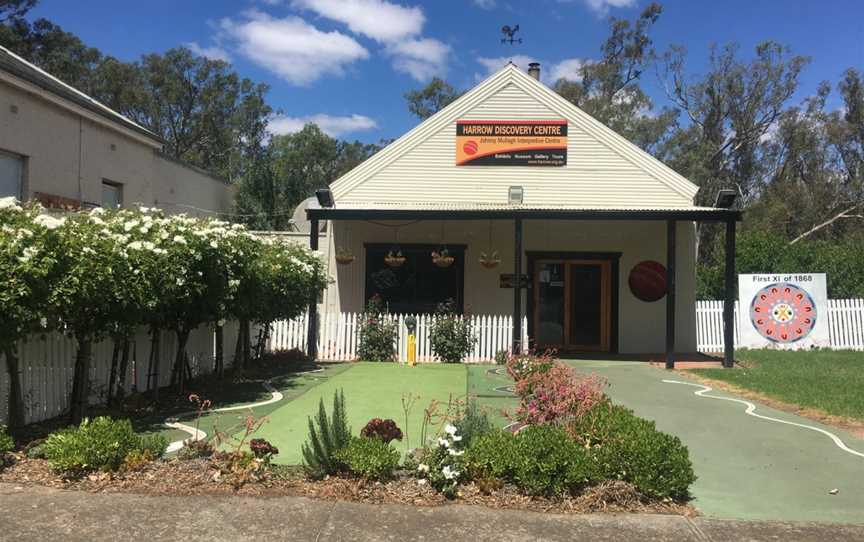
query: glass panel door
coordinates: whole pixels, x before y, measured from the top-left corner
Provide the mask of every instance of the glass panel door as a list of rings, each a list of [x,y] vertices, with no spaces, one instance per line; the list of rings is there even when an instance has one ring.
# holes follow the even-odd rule
[[[602,336],[601,322],[602,304],[602,268],[598,263],[587,264],[570,264],[569,282],[570,288],[570,330],[569,343],[573,345],[594,346],[601,344]]]
[[[559,346],[565,344],[565,328],[564,324],[565,314],[565,264],[560,261],[537,261],[535,270],[535,340],[538,345]]]

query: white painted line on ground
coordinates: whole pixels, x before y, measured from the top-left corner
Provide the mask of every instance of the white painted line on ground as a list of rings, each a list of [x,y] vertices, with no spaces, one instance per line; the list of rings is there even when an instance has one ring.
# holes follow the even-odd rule
[[[733,398],[704,395],[714,389],[704,385],[680,381],[663,379],[662,382],[673,384],[680,384],[694,387],[703,388],[693,394],[697,396],[712,399],[722,400],[739,403],[747,406],[745,413],[751,416],[766,420],[807,429],[818,432],[827,436],[842,450],[848,453],[864,458],[864,453],[859,452],[848,447],[844,443],[839,437],[830,432],[817,427],[779,419],[766,416],[756,413],[756,405],[748,401]]]
[[[196,411],[189,411],[170,418],[166,419],[163,425],[186,432],[190,435],[190,438],[174,441],[169,444],[166,449],[166,453],[172,453],[181,449],[187,441],[196,441],[205,439],[207,436],[206,432],[187,425],[175,421],[180,417],[196,413]],[[284,398],[283,394],[273,387],[270,379],[261,383],[265,389],[271,393],[271,398],[260,402],[229,407],[218,408],[209,410],[208,412],[224,412],[250,409],[267,405],[280,401]],[[324,368],[319,368],[314,370],[292,373],[292,375],[298,375],[323,372]]]

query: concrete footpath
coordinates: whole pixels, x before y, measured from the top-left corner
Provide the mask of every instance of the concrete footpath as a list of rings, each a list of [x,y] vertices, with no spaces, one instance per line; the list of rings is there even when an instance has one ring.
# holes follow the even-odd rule
[[[794,541],[864,540],[864,527],[851,525],[727,520],[650,515],[557,515],[453,505],[434,508],[329,502],[293,497],[269,498],[213,497],[157,497],[127,494],[97,494],[0,484],[0,541],[61,540],[67,541],[166,540],[198,541],[293,540],[301,541],[466,540],[481,542],[582,540],[601,541],[752,541],[771,540]]]

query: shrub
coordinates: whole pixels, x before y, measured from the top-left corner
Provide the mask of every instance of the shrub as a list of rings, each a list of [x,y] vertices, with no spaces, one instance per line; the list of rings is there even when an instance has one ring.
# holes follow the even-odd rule
[[[324,404],[323,399],[319,402],[319,410],[315,419],[310,417],[308,421],[309,433],[309,440],[301,446],[304,460],[304,467],[308,475],[314,478],[319,478],[329,474],[334,474],[342,470],[342,465],[336,456],[336,452],[347,445],[350,439],[350,430],[347,425],[347,416],[345,410],[344,396],[341,390],[334,394],[332,417],[328,417]]]
[[[268,362],[273,364],[302,365],[306,364],[312,361],[304,351],[298,348],[291,348],[293,349],[280,350],[270,353],[264,355],[264,359]]]
[[[443,363],[459,363],[472,349],[476,341],[476,337],[473,333],[469,320],[456,313],[455,301],[451,299],[438,305],[435,318],[430,329],[429,339],[432,350]]]
[[[0,458],[2,458],[3,454],[13,451],[14,447],[14,441],[8,433],[7,428],[5,425],[0,424]]]
[[[355,437],[351,439],[347,445],[336,453],[336,457],[352,474],[373,480],[384,481],[393,478],[393,472],[399,465],[400,454],[390,443],[378,438]]]
[[[555,363],[552,351],[546,351],[541,354],[529,353],[511,354],[506,363],[507,373],[517,382],[536,372],[544,372],[550,369]]]
[[[278,455],[279,449],[263,438],[257,438],[250,441],[249,446],[252,453],[255,458],[269,464],[273,456]]]
[[[184,440],[183,446],[177,453],[177,458],[183,460],[190,460],[202,458],[207,458],[213,455],[215,448],[211,441],[204,439],[195,440],[193,439]]]
[[[563,422],[569,419],[582,417],[595,406],[605,400],[603,389],[605,382],[595,375],[585,377],[577,374],[575,370],[560,363],[555,363],[544,371],[530,371],[520,380],[516,381],[515,392],[521,400],[515,414],[519,420],[531,424],[544,424],[554,422]]]
[[[554,497],[571,493],[595,480],[596,475],[591,463],[591,459],[584,448],[580,447],[567,433],[564,429],[553,426],[529,426],[516,436],[517,445],[515,467],[512,481],[527,494]]]
[[[50,435],[42,447],[51,467],[55,471],[73,475],[95,470],[114,471],[120,467],[131,452],[147,453],[154,458],[160,457],[164,452],[167,442],[166,438],[159,436],[143,437],[135,433],[129,420],[116,420],[106,417],[98,417],[92,420],[84,419],[78,427],[64,429]]]
[[[466,464],[472,479],[485,479],[490,478],[502,480],[512,480],[516,469],[517,443],[515,435],[507,431],[498,429],[476,438],[466,452]]]
[[[437,446],[424,448],[422,459],[417,468],[418,475],[423,479],[428,480],[431,486],[449,498],[455,497],[457,488],[460,482],[467,478],[461,442],[462,438],[458,433],[458,429],[454,425],[447,424],[444,429],[444,435],[437,438]]]
[[[492,431],[493,427],[486,414],[477,404],[476,400],[472,399],[468,403],[466,408],[460,419],[454,422],[454,426],[457,428],[458,434],[462,436],[461,445],[463,449],[469,449],[474,440]]]
[[[658,431],[654,422],[637,417],[629,409],[609,403],[599,406],[582,418],[573,421],[569,428],[570,433],[582,444],[589,447],[600,476],[606,479],[617,479],[632,483],[644,494],[649,496],[685,500],[689,495],[689,487],[696,479],[687,449],[677,437]]]
[[[384,441],[385,443],[389,443],[394,440],[402,440],[403,436],[401,429],[397,426],[395,421],[391,419],[372,418],[361,431],[361,436],[368,438],[377,438]]]
[[[359,329],[359,343],[357,351],[358,358],[362,361],[395,361],[396,355],[396,349],[395,345],[398,335],[397,323],[389,321],[384,317],[385,309],[381,298],[376,294],[367,302]]]
[[[509,358],[509,351],[501,349],[503,350],[498,350],[495,354],[494,358],[496,365],[505,365]]]

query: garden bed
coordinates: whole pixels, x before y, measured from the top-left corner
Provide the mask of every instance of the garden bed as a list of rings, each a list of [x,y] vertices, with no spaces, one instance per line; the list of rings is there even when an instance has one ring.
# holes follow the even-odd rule
[[[218,471],[205,459],[184,460],[174,459],[151,462],[137,471],[122,473],[96,473],[78,478],[64,478],[51,470],[46,459],[29,459],[18,453],[15,462],[0,473],[0,482],[22,485],[40,485],[59,489],[103,493],[121,492],[154,495],[237,495],[266,497],[289,496],[303,496],[332,501],[348,501],[378,504],[403,504],[419,506],[437,506],[461,504],[556,513],[651,513],[693,516],[697,514],[693,506],[662,499],[646,499],[631,485],[624,482],[608,482],[588,489],[579,495],[557,499],[526,496],[510,485],[485,492],[475,483],[465,484],[454,499],[448,499],[427,485],[419,485],[416,479],[406,473],[394,480],[384,483],[355,478],[334,476],[318,481],[308,480],[300,467],[277,467],[266,479],[247,483],[238,488],[227,479],[217,476]]]

